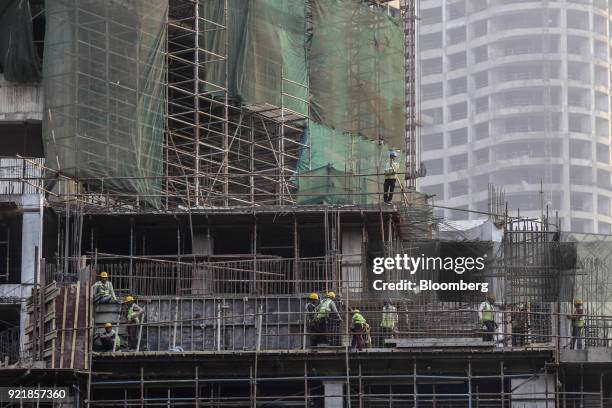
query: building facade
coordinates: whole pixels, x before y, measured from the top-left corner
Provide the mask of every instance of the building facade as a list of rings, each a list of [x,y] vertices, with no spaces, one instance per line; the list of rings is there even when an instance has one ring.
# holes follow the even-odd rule
[[[421,180],[421,189],[446,206],[467,210],[488,211],[488,183],[505,190],[508,207],[537,217],[548,208],[559,213],[563,228],[581,232],[611,233],[612,220],[610,206],[610,88],[610,18],[608,2],[604,0],[542,1],[479,0],[461,1],[423,0],[421,4],[421,26],[419,48],[421,83],[422,140],[423,161],[427,169],[427,176]],[[477,218],[483,215],[446,209],[444,215],[453,219]]]

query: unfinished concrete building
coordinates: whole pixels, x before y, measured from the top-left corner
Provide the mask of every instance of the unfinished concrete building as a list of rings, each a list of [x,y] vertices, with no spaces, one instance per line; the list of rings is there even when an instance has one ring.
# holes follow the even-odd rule
[[[424,0],[421,4],[420,61],[422,86],[421,105],[425,123],[422,140],[423,156],[429,175],[422,183],[423,191],[436,195],[438,201],[451,207],[487,211],[487,184],[504,185],[510,207],[533,216],[539,216],[542,202],[560,211],[563,226],[574,231],[610,234],[612,222],[610,210],[610,76],[610,11],[608,1],[586,1]],[[446,210],[443,215],[464,220],[465,213]]]
[[[0,244],[0,324],[0,385],[66,388],[69,397],[48,405],[64,406],[353,407],[606,407],[612,403],[612,245],[609,237],[562,231],[557,218],[543,208],[539,219],[509,216],[500,193],[489,187],[489,213],[467,225],[436,220],[427,197],[407,187],[415,181],[409,176],[390,206],[381,203],[383,168],[389,149],[401,150],[401,165],[411,177],[417,173],[414,53],[414,4],[403,2],[402,18],[379,1],[343,0],[49,0],[44,4],[14,0],[1,18],[33,24],[21,47],[6,46],[13,62],[2,66],[7,85],[0,88],[4,133],[12,129],[15,148],[2,144],[0,188],[2,240]],[[380,275],[374,273],[375,258],[403,256],[448,260],[458,266],[467,257],[487,259],[482,270],[456,271],[434,266],[416,276],[449,290],[378,290],[379,281],[398,282],[409,276],[394,267]],[[315,347],[304,311],[308,294],[336,291],[340,317]],[[93,304],[91,288],[101,271],[107,271],[120,301],[133,294],[146,313],[138,326],[126,321],[126,304]],[[484,339],[477,308],[488,292],[455,289],[460,282],[485,284],[497,296],[496,333]],[[125,345],[128,329],[137,327],[135,346],[94,352],[93,339],[110,322]],[[358,308],[370,324],[369,345],[362,353],[351,349],[351,314]],[[586,325],[578,347],[571,335],[572,303],[578,297],[584,299]],[[398,319],[392,334],[381,328],[383,301],[394,303]],[[524,331],[512,330],[517,314],[525,320]]]

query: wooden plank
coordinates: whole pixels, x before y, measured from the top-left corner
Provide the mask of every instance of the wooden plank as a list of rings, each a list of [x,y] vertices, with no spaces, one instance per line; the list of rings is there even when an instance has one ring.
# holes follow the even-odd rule
[[[90,329],[92,326],[92,322],[90,304],[90,293],[91,287],[87,280],[85,283],[85,317],[82,321],[86,322],[85,327],[85,342],[84,347],[86,348],[84,351],[84,367],[82,368],[89,369],[89,357],[91,349],[91,337],[92,330]]]
[[[70,368],[74,370],[74,363],[76,347],[76,342],[78,329],[78,322],[80,299],[80,290],[81,286],[78,282],[76,288],[76,292],[74,308],[74,314],[72,330],[71,354],[70,359]]]
[[[63,303],[62,308],[63,306],[62,321],[62,327],[61,338],[59,358],[60,359],[59,368],[64,368],[63,359],[65,340],[66,318],[67,304],[67,300],[68,288],[64,288],[63,299]]]

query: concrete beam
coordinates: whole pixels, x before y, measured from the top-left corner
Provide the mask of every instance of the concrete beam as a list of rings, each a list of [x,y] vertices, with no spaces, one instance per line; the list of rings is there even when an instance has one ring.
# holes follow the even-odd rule
[[[566,350],[568,349],[561,350],[560,357],[560,362],[565,363],[612,363],[612,349],[603,347],[589,347],[588,349],[578,350]]]

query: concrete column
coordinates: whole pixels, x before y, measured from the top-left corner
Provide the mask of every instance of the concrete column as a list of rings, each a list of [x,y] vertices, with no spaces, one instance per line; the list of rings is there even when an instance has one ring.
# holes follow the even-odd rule
[[[344,399],[343,392],[344,382],[338,382],[330,381],[323,383],[324,391],[324,408],[344,408]]]
[[[21,197],[21,209],[23,210],[22,225],[21,271],[21,298],[25,299],[31,295],[33,285],[36,279],[34,275],[37,263],[39,263],[42,249],[42,196],[38,195],[25,195]],[[20,338],[25,340],[25,329],[27,313],[25,304],[25,300],[21,302],[20,325]],[[35,248],[38,247],[38,258],[35,257]],[[40,275],[37,280],[40,282]],[[20,347],[23,349],[23,342]]]
[[[362,231],[355,229],[342,230],[342,240],[341,244],[342,250],[342,279],[344,283],[344,287],[349,291],[354,292],[362,292],[367,280],[362,277],[362,270],[361,266],[362,256]]]
[[[553,374],[543,374],[529,379],[513,378],[511,381],[512,397],[511,395],[512,408],[546,408],[553,407],[555,403],[555,381]]]
[[[193,270],[192,287],[194,294],[205,294],[210,292],[212,288],[210,286],[212,282],[212,277],[210,274],[211,271],[203,267],[198,267]],[[193,235],[192,250],[192,254],[203,255],[209,255],[213,254],[213,237],[209,234],[198,233]]]

